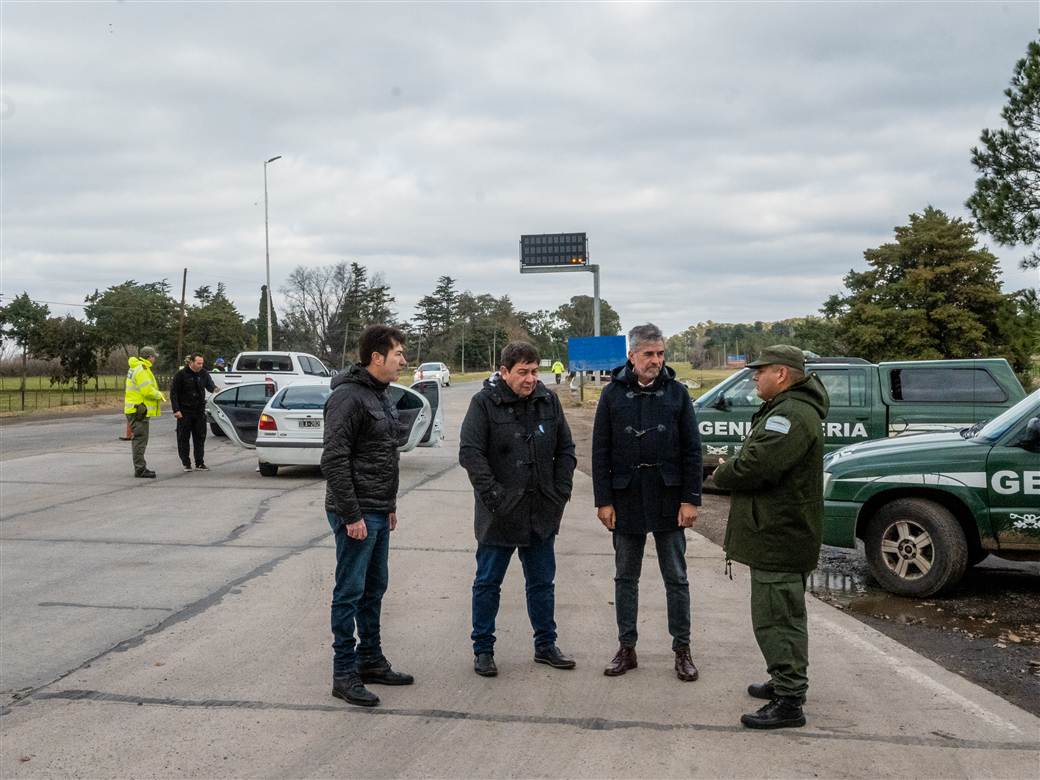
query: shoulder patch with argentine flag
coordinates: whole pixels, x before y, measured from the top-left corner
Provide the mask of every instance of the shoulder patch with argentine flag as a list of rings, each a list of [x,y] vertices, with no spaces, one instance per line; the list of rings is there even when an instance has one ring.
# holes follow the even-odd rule
[[[768,418],[764,426],[765,430],[781,433],[786,435],[789,431],[791,427],[791,421],[787,418],[781,415],[776,415]]]

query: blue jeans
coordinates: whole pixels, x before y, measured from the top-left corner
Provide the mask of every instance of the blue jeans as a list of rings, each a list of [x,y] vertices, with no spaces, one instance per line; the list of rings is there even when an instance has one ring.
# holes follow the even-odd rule
[[[684,529],[678,528],[674,531],[654,532],[659,566],[665,586],[666,593],[668,628],[673,640],[673,651],[690,645],[691,606],[685,558],[686,540]],[[642,534],[627,534],[614,532],[613,537],[616,567],[615,582],[615,602],[620,644],[627,647],[636,647],[639,582],[646,536]]]
[[[556,566],[554,550],[555,534],[544,540],[535,540],[530,546],[518,547],[478,544],[476,555],[477,570],[472,589],[472,638],[474,654],[493,653],[495,638],[495,621],[499,607],[501,586],[514,551],[518,553],[524,571],[527,610],[534,633],[534,644],[536,651],[555,644],[557,637],[554,615],[554,582]]]
[[[379,661],[382,657],[380,637],[380,618],[381,602],[388,586],[389,517],[385,514],[367,514],[363,515],[368,535],[363,541],[348,537],[342,516],[327,512],[328,520],[335,533],[336,551],[335,583],[331,608],[331,623],[334,650],[333,676],[341,677],[357,671],[360,662],[361,666]],[[355,649],[355,627],[358,635],[357,649]]]

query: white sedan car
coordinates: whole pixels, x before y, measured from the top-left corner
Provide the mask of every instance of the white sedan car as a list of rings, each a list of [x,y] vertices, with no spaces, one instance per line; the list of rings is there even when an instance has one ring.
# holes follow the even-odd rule
[[[234,386],[217,393],[207,401],[207,408],[212,419],[235,445],[257,451],[261,476],[276,476],[280,466],[320,466],[323,443],[324,422],[323,415],[324,404],[331,392],[329,378],[322,381],[294,384],[277,391],[272,384],[259,382]],[[408,436],[398,449],[405,453],[417,446],[436,446],[443,437],[443,414],[440,408],[440,384],[435,380],[424,380],[409,388],[395,383],[388,388]]]
[[[441,386],[450,386],[451,382],[450,371],[446,364],[439,362],[427,362],[419,365],[416,369],[413,375],[413,381],[418,382],[425,380],[436,379]]]

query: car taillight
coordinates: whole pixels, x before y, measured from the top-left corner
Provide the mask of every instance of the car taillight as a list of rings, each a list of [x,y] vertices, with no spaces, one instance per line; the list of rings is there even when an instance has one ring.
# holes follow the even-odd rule
[[[277,427],[275,419],[267,414],[262,414],[259,419],[258,428],[259,430],[272,431],[276,431]]]

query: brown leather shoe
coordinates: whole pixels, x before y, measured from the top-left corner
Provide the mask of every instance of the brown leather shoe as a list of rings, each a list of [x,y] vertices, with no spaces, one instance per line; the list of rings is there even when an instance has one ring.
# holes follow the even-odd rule
[[[685,681],[696,681],[699,677],[699,673],[692,660],[689,648],[685,647],[675,651],[675,668],[678,679]]]
[[[610,663],[604,670],[605,676],[619,676],[624,674],[629,670],[635,669],[638,666],[635,648],[631,647],[621,646]]]

